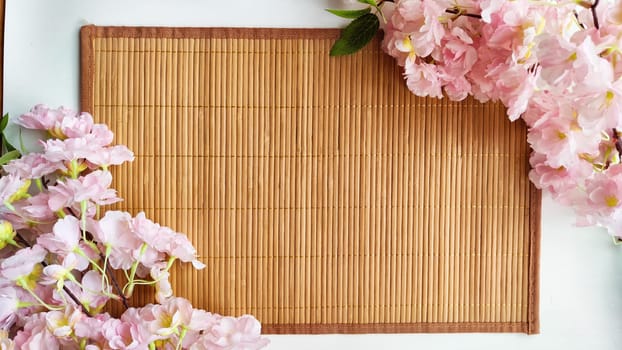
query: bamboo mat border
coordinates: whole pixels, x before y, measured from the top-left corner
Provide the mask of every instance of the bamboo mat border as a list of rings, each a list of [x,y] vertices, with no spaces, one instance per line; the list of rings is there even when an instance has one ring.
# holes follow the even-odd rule
[[[528,321],[515,323],[506,322],[500,323],[431,323],[383,324],[262,324],[262,332],[269,334],[318,334],[337,333],[352,334],[375,333],[457,333],[480,332],[493,333],[520,332],[530,334],[538,334],[540,330],[539,319],[540,242],[541,230],[541,193],[530,181],[530,201],[529,224],[530,228],[528,306]],[[80,100],[81,110],[92,113],[94,109],[94,60],[93,39],[102,37],[145,38],[171,38],[175,39],[192,38],[273,39],[338,39],[341,29],[293,28],[231,28],[213,27],[207,28],[185,27],[129,27],[88,25],[82,27],[80,31]]]

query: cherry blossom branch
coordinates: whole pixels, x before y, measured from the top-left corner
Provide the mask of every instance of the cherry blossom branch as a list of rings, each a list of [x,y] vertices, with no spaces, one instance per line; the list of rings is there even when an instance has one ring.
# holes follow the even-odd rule
[[[591,5],[590,9],[592,13],[593,21],[594,25],[596,29],[599,29],[599,24],[598,17],[596,11],[596,7],[598,6],[599,2],[599,0],[595,0],[593,4]]]
[[[65,286],[62,287],[63,291],[81,308],[82,312],[86,314],[88,317],[92,317],[92,315],[86,308],[72,292]],[[32,246],[27,240],[18,233],[16,233],[16,238],[29,248],[33,247]],[[49,265],[44,261],[40,263],[45,267]]]
[[[618,136],[618,132],[616,128],[613,128],[613,138],[616,149],[618,151],[619,157],[621,157],[622,159],[622,138],[621,140]]]
[[[105,265],[106,273],[109,276],[116,291],[121,298],[121,300],[126,310],[129,309],[129,304],[127,299],[121,289],[115,276],[113,272],[108,264]],[[105,257],[100,254],[100,258],[103,260],[104,258]]]
[[[450,9],[446,9],[445,12],[450,14],[454,14],[459,16],[463,16],[480,19],[482,18],[481,15],[468,13],[460,11],[458,8],[452,8]]]

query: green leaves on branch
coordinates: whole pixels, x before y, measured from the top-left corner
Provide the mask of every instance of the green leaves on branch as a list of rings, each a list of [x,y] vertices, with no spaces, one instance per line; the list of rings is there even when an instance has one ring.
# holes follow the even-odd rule
[[[367,13],[355,19],[345,28],[343,30],[339,39],[334,44],[330,52],[330,56],[339,56],[352,54],[358,51],[368,44],[374,37],[378,31],[380,23],[378,18],[375,14]]]
[[[368,4],[373,7],[378,8],[378,5],[376,1],[374,0],[356,0],[359,2],[364,4]]]
[[[350,19],[355,19],[360,17],[371,12],[371,8],[369,6],[368,8],[357,10],[348,10],[330,9],[326,9],[326,11],[343,18]]]
[[[0,120],[0,134],[4,134],[3,133],[6,128],[8,124],[9,117],[8,114],[5,114]]]
[[[13,146],[9,144],[6,138],[5,134],[5,130],[8,124],[9,117],[6,113],[0,120],[0,155],[2,155],[0,158],[0,166],[6,164],[14,159],[19,158],[20,154]],[[7,154],[1,154],[5,149]]]
[[[378,13],[382,15],[382,12],[376,0],[356,0],[359,2],[370,6],[365,9],[349,10],[327,9],[327,11],[342,18],[353,19],[353,21],[343,30],[339,39],[334,44],[330,52],[330,56],[339,56],[352,54],[358,51],[368,44],[374,37],[378,31],[380,24],[379,19],[375,14],[371,13],[374,7]]]

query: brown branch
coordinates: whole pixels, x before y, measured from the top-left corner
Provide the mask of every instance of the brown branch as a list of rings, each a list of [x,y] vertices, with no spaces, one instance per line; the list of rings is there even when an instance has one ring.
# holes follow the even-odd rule
[[[593,21],[594,25],[596,29],[599,29],[599,24],[598,17],[596,11],[596,7],[598,6],[599,2],[599,0],[595,0],[593,4],[591,5],[590,9],[592,13]]]
[[[111,278],[112,282],[113,285],[118,294],[122,299],[121,300],[126,310],[130,308],[129,307],[128,301],[126,297],[122,291],[114,274],[114,273],[108,264],[107,263],[105,267],[106,269],[106,274]],[[105,258],[101,253],[100,255],[100,259],[105,260]]]
[[[452,8],[450,9],[446,9],[445,12],[448,13],[460,16],[464,16],[474,18],[480,19],[482,18],[481,15],[477,14],[474,14],[463,12],[456,8]]]
[[[622,138],[621,140],[618,136],[618,132],[616,128],[613,128],[613,138],[616,149],[619,154],[620,158],[622,158]]]

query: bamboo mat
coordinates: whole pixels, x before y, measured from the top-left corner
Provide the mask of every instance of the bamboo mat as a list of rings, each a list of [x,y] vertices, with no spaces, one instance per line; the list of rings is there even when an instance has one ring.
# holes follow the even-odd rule
[[[381,52],[377,40],[355,56],[329,59],[328,52],[338,30],[276,29],[123,28],[86,26],[81,30],[82,108],[113,128],[117,143],[127,144],[137,155],[134,163],[114,170],[115,186],[125,200],[119,207],[136,213],[142,210],[154,220],[188,234],[208,268],[199,272],[178,265],[171,275],[175,293],[210,311],[233,315],[251,313],[259,319],[267,333],[462,332],[538,332],[538,282],[540,194],[528,183],[528,148],[524,123],[510,123],[501,104],[419,98],[409,93],[393,60]],[[138,295],[137,302],[151,301],[150,294]]]

